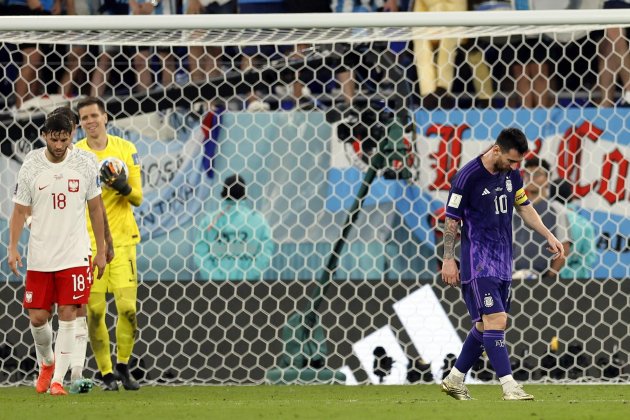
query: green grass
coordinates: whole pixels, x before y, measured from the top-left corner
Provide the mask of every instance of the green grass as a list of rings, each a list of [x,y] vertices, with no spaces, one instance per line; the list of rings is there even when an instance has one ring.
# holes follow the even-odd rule
[[[325,420],[340,419],[370,420],[375,419],[486,419],[498,420],[513,419],[630,419],[630,385],[531,385],[524,387],[537,398],[534,402],[502,401],[499,385],[483,385],[469,386],[475,401],[456,401],[442,394],[437,385],[397,386],[262,386],[247,386],[144,387],[137,392],[106,393],[97,388],[88,394],[57,397],[36,394],[31,387],[0,388],[0,419],[14,419],[23,420],[40,418],[71,420],[103,418],[114,420],[128,419],[139,420],[170,419],[319,419]]]

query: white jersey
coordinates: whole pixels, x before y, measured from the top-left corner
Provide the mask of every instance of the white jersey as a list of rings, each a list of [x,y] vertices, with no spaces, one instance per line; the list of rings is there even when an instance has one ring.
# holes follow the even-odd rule
[[[46,147],[33,151],[26,157],[18,175],[18,179],[14,192],[13,201],[18,204],[32,207],[32,217],[28,247],[27,262],[28,270],[51,272],[73,267],[87,266],[90,242],[85,219],[87,201],[98,196],[101,192],[97,160],[93,154],[76,148],[69,150],[65,159],[59,163],[51,163],[45,155]]]

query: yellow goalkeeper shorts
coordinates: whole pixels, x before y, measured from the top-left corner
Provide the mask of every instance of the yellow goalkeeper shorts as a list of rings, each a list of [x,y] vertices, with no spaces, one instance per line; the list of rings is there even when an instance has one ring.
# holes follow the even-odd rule
[[[116,289],[133,287],[137,287],[136,245],[130,245],[128,246],[114,247],[115,257],[106,267],[103,276],[100,280],[94,277],[91,292],[94,293],[111,293]]]

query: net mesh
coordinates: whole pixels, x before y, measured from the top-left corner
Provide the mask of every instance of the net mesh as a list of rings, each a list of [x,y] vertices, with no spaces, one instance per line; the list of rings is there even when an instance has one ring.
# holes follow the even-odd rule
[[[54,43],[60,45],[82,44],[86,45],[167,46],[187,46],[202,45],[223,46],[280,45],[302,43],[317,44],[339,42],[363,42],[387,40],[392,41],[408,41],[414,39],[437,40],[451,38],[505,37],[515,35],[534,35],[542,33],[557,34],[565,34],[603,29],[612,25],[602,25],[584,24],[582,25],[541,25],[496,27],[496,26],[451,27],[387,28],[344,28],[292,29],[220,29],[168,30],[119,30],[97,31],[1,31],[0,35],[5,42],[16,43]]]
[[[145,202],[134,211],[143,237],[138,250],[138,335],[131,363],[133,375],[145,383],[409,383],[438,381],[450,367],[471,325],[458,290],[445,287],[440,280],[441,230],[446,196],[456,170],[489,147],[502,127],[522,127],[530,141],[530,155],[550,162],[548,183],[532,176],[531,189],[550,193],[543,217],[570,248],[570,260],[558,279],[544,276],[551,263],[528,230],[516,236],[512,320],[507,336],[517,380],[627,381],[629,298],[628,111],[627,38],[624,31],[603,25],[398,28],[349,28],[308,30],[0,31],[3,110],[0,114],[0,240],[3,250],[8,244],[11,197],[17,173],[27,152],[43,145],[37,134],[46,114],[59,106],[74,106],[81,95],[99,95],[108,103],[109,131],[133,141],[141,157]],[[32,338],[22,308],[23,282],[2,263],[0,290],[0,385],[30,382],[36,373]],[[228,211],[221,197],[224,179],[237,173],[246,181],[246,205],[260,216],[254,238],[218,231],[211,241],[202,238]],[[474,381],[494,380],[484,357],[470,374]],[[109,303],[108,324],[114,344],[115,306]],[[567,183],[573,201],[557,200]],[[534,74],[524,70],[532,59],[541,63]],[[86,376],[97,370],[90,352]],[[612,50],[616,42],[626,43],[626,50]]]

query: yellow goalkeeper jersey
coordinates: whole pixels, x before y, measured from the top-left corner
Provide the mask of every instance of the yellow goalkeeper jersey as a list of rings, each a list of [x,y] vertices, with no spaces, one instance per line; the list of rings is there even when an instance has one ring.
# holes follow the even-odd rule
[[[134,245],[140,242],[140,233],[133,212],[132,206],[129,202],[127,197],[121,195],[115,190],[103,185],[102,196],[108,219],[109,226],[115,247],[122,246]],[[106,148],[102,150],[94,150],[90,148],[85,138],[76,143],[77,147],[95,154],[100,164],[106,158],[115,157],[123,161],[128,169],[128,182],[132,189],[134,195],[139,194],[141,202],[142,187],[140,165],[136,147],[133,143],[117,136],[109,135]],[[90,234],[93,252],[96,252],[95,240],[89,216],[86,213],[88,228]]]

